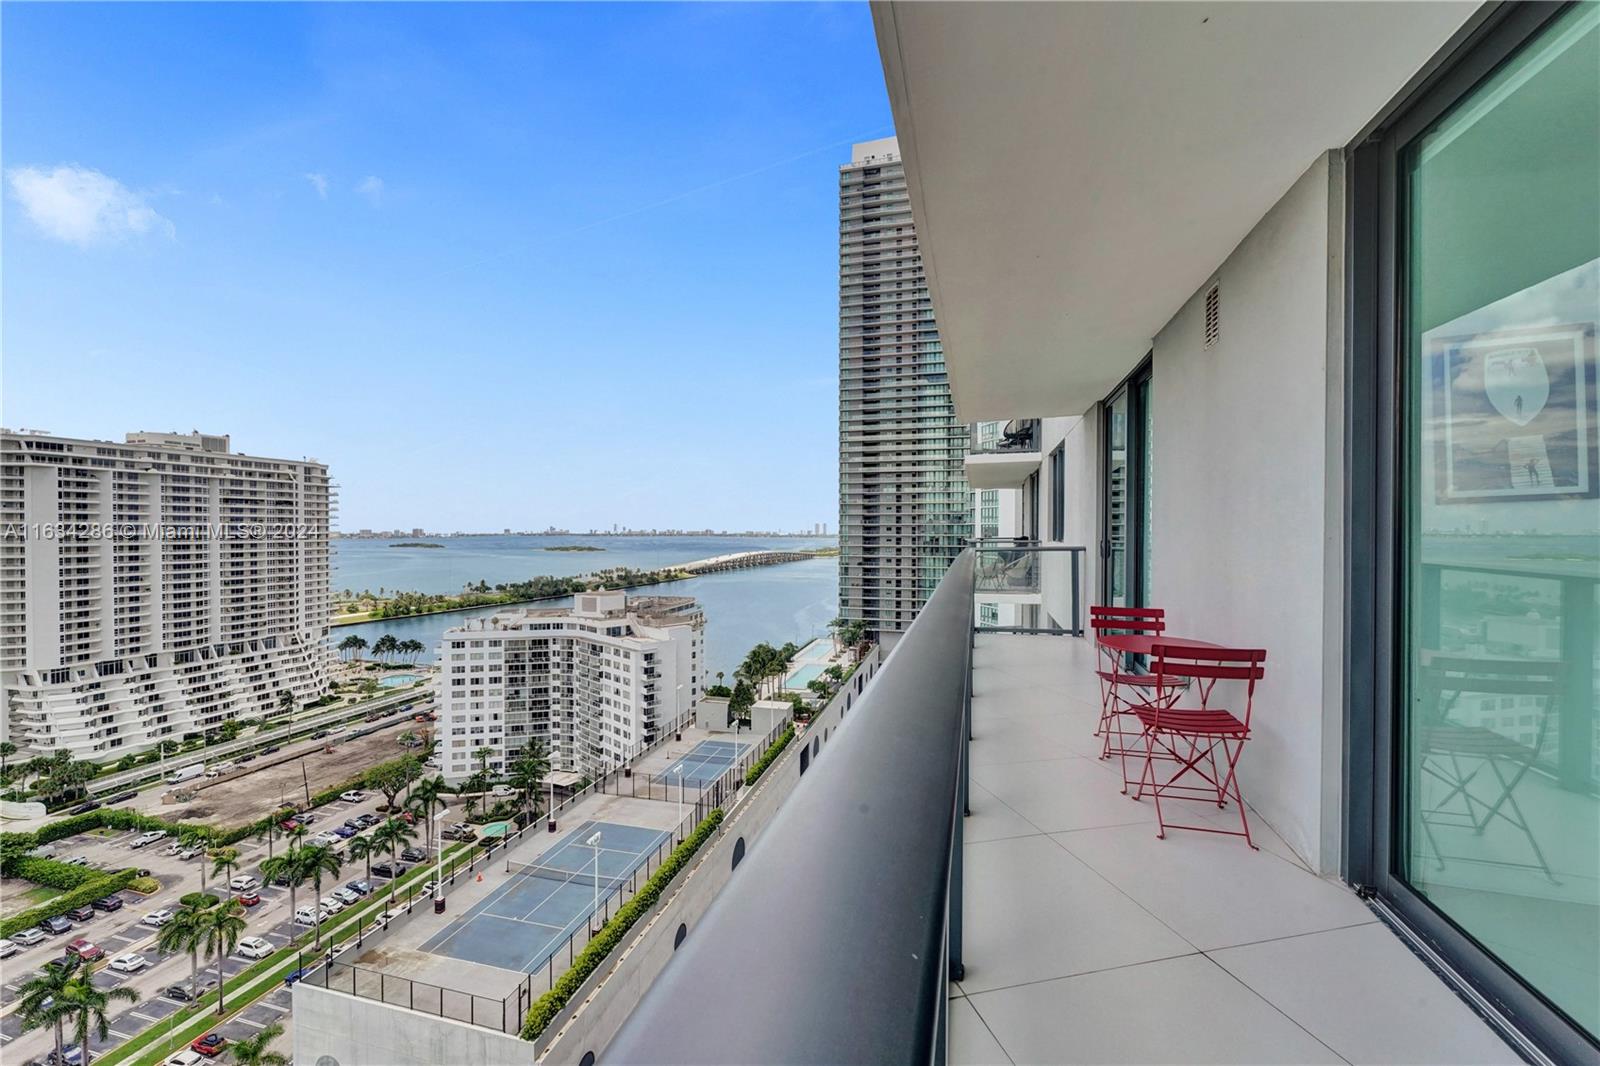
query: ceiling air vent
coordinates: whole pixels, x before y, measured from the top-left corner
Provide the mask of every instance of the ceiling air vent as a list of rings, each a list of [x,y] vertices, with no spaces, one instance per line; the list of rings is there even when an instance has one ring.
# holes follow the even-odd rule
[[[1220,330],[1220,311],[1219,288],[1216,284],[1207,291],[1205,298],[1204,327],[1204,349],[1211,349],[1217,342]]]

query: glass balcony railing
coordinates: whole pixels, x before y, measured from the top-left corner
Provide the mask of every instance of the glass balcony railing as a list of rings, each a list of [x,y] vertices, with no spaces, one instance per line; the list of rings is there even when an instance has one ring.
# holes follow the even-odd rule
[[[979,422],[972,425],[970,435],[969,454],[977,455],[1040,452],[1040,421],[1036,419],[1015,419],[1008,422]]]
[[[947,1049],[948,981],[962,977],[963,816],[968,812],[967,796],[977,563],[990,547],[963,550],[855,705],[849,726],[781,808],[761,838],[783,844],[754,849],[606,1049],[605,1059],[617,1062],[944,1062]],[[1084,549],[1057,547],[1076,573]],[[1026,544],[1018,550],[1035,561],[1050,550]],[[819,883],[827,890],[795,893],[793,885]],[[773,921],[774,899],[784,899],[782,921]],[[1074,577],[1071,617],[1079,616]],[[842,1024],[849,1018],[871,1019],[871,1024]]]

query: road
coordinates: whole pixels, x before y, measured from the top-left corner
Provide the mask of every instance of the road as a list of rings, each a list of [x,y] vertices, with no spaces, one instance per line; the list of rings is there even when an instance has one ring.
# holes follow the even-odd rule
[[[62,954],[67,941],[84,936],[105,949],[108,957],[129,951],[144,955],[152,964],[135,975],[121,975],[102,968],[95,976],[97,986],[128,986],[141,994],[138,1004],[114,1004],[109,1039],[90,1041],[96,1052],[120,1043],[156,1025],[172,1022],[186,1005],[160,995],[164,988],[189,981],[190,965],[188,955],[163,955],[153,947],[157,931],[139,924],[141,917],[157,909],[175,909],[182,894],[200,889],[201,859],[182,860],[167,853],[165,841],[132,851],[129,846],[139,831],[109,831],[109,835],[83,834],[56,842],[55,855],[62,857],[84,856],[91,865],[116,870],[137,863],[162,881],[162,889],[148,899],[128,890],[120,893],[126,904],[119,911],[98,914],[65,934],[49,938],[6,959],[0,994],[0,1058],[8,1064],[42,1060],[54,1046],[50,1030],[22,1033],[16,1006],[19,988],[48,960]],[[305,927],[293,926],[288,888],[262,886],[260,904],[248,910],[246,936],[260,936],[279,948]],[[275,1020],[288,1024],[288,990],[279,988],[220,1029],[229,1038],[249,1035]],[[357,814],[373,813],[384,797],[372,792],[356,804],[338,800],[317,809],[312,831],[330,830]],[[268,844],[241,841],[239,874],[259,876],[259,863],[268,857]],[[348,881],[367,878],[364,863],[347,866],[336,883],[324,883],[324,894]],[[223,961],[225,979],[255,964],[235,954]],[[201,981],[215,982],[215,963],[202,960]],[[309,884],[297,892],[297,904],[311,903],[316,894]],[[285,1054],[292,1044],[284,1037],[274,1047]],[[386,882],[381,876],[372,878],[375,890]],[[208,877],[208,889],[226,889]],[[460,811],[445,816],[444,821],[459,820]],[[282,851],[281,841],[272,851]]]

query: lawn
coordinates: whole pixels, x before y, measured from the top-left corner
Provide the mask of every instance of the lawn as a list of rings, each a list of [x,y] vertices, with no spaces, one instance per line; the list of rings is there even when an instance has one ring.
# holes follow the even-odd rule
[[[28,882],[8,878],[3,884],[3,890],[0,894],[4,901],[0,908],[0,915],[10,915],[44,903],[57,896],[63,894],[63,890],[41,885],[31,885],[25,889],[19,889]]]

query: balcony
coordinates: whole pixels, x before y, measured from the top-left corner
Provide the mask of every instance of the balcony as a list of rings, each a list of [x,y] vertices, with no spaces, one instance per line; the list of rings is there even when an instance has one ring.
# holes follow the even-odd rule
[[[966,477],[973,490],[1020,487],[1028,476],[1038,471],[1041,459],[1041,443],[1040,422],[1036,419],[1015,419],[1008,422],[981,422],[973,424],[965,464]]]
[[[1121,794],[1119,766],[1100,760],[1093,732],[1100,706],[1092,645],[1064,634],[973,633],[974,553],[963,554],[858,702],[854,719],[765,831],[780,847],[756,847],[598,1060],[608,1063],[771,1062],[1517,1062],[1521,1059],[1345,885],[1314,872],[1257,814],[1251,819],[1260,852],[1234,838],[1175,831],[1158,840],[1151,807]],[[785,891],[796,882],[823,886],[816,892]],[[782,921],[773,921],[773,899],[784,899]]]

